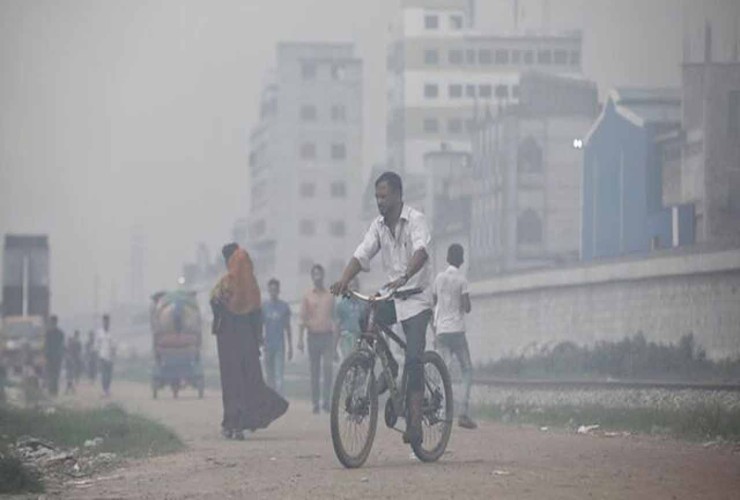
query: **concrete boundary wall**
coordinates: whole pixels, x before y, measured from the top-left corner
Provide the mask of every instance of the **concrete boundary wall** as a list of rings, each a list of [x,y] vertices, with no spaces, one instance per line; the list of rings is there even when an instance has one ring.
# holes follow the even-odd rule
[[[740,356],[740,249],[719,252],[661,256],[640,260],[585,264],[581,266],[513,274],[471,284],[472,312],[468,319],[468,336],[474,361],[483,361],[521,353],[530,353],[543,347],[567,340],[586,346],[601,340],[615,341],[642,331],[649,341],[676,342],[684,335],[693,332],[696,342],[714,359]]]

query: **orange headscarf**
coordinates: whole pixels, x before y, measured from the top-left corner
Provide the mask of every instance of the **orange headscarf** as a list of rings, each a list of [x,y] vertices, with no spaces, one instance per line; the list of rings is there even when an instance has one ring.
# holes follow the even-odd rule
[[[260,307],[261,303],[261,297],[260,290],[254,275],[253,264],[247,252],[239,247],[230,257],[227,264],[227,273],[222,277],[212,293],[225,303],[230,312],[241,315],[249,313]]]

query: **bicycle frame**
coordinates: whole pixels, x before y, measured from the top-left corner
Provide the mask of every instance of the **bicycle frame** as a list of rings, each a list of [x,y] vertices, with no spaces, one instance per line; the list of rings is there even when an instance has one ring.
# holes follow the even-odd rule
[[[393,374],[392,363],[398,367],[398,363],[393,356],[387,338],[391,339],[395,342],[405,351],[407,344],[386,325],[375,322],[376,306],[383,301],[375,300],[369,302],[369,309],[367,325],[367,331],[362,333],[358,340],[359,348],[363,348],[363,343],[373,355],[371,359],[371,370],[374,370],[375,359],[380,358],[382,369],[380,376],[385,378],[396,416],[401,415],[405,412],[405,391],[400,390]],[[405,387],[405,372],[401,387]]]

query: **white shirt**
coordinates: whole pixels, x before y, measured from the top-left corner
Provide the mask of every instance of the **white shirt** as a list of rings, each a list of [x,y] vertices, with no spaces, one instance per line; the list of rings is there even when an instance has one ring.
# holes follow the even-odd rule
[[[97,330],[95,340],[95,345],[100,359],[112,362],[115,351],[115,341],[110,331],[107,331],[102,328]]]
[[[466,278],[460,269],[454,266],[450,265],[446,270],[438,274],[435,280],[434,287],[434,293],[437,297],[437,303],[435,311],[436,334],[449,333],[465,332],[465,325],[464,312],[462,309],[462,296],[468,293],[468,283]]]
[[[395,238],[382,216],[377,217],[371,224],[354,255],[365,271],[369,270],[370,260],[380,251],[383,267],[389,282],[398,279],[406,273],[412,256],[417,250],[424,249],[429,253],[431,238],[424,214],[404,204],[401,214],[395,229]],[[406,320],[432,307],[431,284],[431,259],[427,259],[422,268],[408,280],[402,289],[420,288],[424,292],[410,296],[406,300],[395,299],[397,321]]]

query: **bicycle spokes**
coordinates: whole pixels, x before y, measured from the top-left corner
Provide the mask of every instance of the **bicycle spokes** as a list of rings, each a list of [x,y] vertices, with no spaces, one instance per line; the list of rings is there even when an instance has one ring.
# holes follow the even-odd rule
[[[442,455],[449,439],[451,430],[453,405],[452,398],[452,390],[448,372],[444,363],[436,353],[426,352],[424,356],[424,395],[422,405],[422,430],[423,438],[421,443],[413,448],[415,453],[422,461],[434,461]]]

